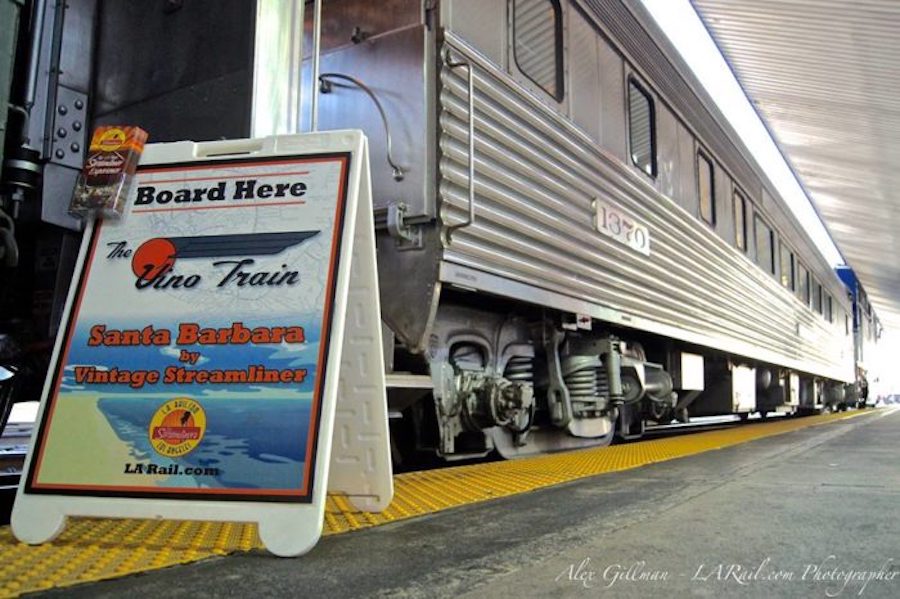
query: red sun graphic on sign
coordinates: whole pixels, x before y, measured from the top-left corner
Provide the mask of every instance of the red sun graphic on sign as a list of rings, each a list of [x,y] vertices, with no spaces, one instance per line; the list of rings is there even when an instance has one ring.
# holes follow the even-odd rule
[[[140,245],[133,255],[131,264],[133,272],[138,279],[152,280],[170,270],[174,267],[177,250],[175,245],[168,238],[153,238]]]

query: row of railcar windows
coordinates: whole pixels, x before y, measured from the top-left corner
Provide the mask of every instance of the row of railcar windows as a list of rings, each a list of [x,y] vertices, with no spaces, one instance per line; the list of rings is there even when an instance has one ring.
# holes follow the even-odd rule
[[[821,315],[829,322],[835,322],[835,309],[833,297],[824,289],[820,282],[815,279],[804,265],[796,259],[795,254],[782,241],[780,248],[781,284],[786,288],[794,293],[799,300]]]
[[[791,291],[806,305],[821,315],[829,322],[834,322],[834,309],[832,297],[823,291],[821,284],[812,277],[804,266],[796,261],[794,254],[784,243],[776,244],[776,233],[765,221],[761,215],[755,214],[753,225],[756,264],[772,276],[778,274],[776,247],[781,250],[781,283]],[[656,177],[655,117],[653,100],[647,91],[633,79],[629,79],[629,138],[632,163],[651,177]],[[715,196],[715,170],[713,161],[702,148],[696,155],[699,209],[699,218],[715,228],[717,218]],[[736,187],[732,195],[735,247],[746,253],[748,249],[747,197]],[[795,265],[801,273],[799,287],[795,273]]]
[[[564,98],[562,16],[559,0],[513,0],[514,56],[518,68],[528,79],[558,101]],[[784,243],[776,244],[776,234],[760,214],[755,214],[753,225],[756,264],[772,276],[778,276],[780,266],[780,283],[808,307],[820,314],[829,322],[834,322],[834,307],[832,298]],[[655,178],[658,173],[657,160],[656,115],[654,99],[646,87],[630,75],[628,79],[628,133],[631,162],[648,176]],[[700,218],[712,227],[716,226],[715,177],[714,160],[702,149],[697,152],[696,159]],[[745,254],[748,250],[747,197],[736,185],[732,195],[735,246]],[[776,255],[776,246],[781,255]]]

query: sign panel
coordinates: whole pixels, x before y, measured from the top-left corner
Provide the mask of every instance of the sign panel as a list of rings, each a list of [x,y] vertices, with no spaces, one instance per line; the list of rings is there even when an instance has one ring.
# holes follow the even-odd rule
[[[39,419],[40,423],[12,520],[16,534],[40,542],[42,534],[29,535],[28,506],[39,499],[91,498],[71,508],[52,503],[62,514],[157,515],[171,510],[177,517],[260,521],[263,540],[278,553],[296,554],[310,542],[312,525],[280,522],[269,527],[257,507],[248,518],[243,502],[271,504],[279,521],[293,513],[277,506],[315,504],[310,516],[321,524],[344,336],[364,322],[368,330],[358,332],[372,347],[357,348],[373,383],[366,388],[375,411],[376,462],[390,479],[379,323],[366,146],[360,132],[269,138],[255,151],[234,157],[228,142],[149,145],[133,186],[130,215],[123,222],[100,222],[87,230]],[[364,290],[356,302],[375,312],[344,327],[354,254]],[[367,489],[361,504],[382,509],[390,499],[390,483],[362,483],[344,468],[345,486]],[[192,509],[178,512],[160,499],[187,501]],[[106,512],[96,498],[123,498]],[[358,435],[372,439],[372,429]],[[357,230],[357,215],[365,224]]]

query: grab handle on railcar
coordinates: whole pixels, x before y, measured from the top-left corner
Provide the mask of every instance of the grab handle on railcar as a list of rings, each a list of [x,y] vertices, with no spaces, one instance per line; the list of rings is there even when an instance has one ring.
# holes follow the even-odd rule
[[[452,232],[470,226],[475,222],[475,146],[474,123],[474,67],[470,62],[452,59],[448,49],[444,55],[445,64],[450,68],[466,67],[467,73],[468,113],[468,215],[466,221],[447,227],[447,242],[451,242]]]
[[[393,143],[390,126],[387,117],[386,113],[380,101],[374,91],[360,79],[343,73],[332,72],[330,73],[323,73],[318,76],[320,90],[323,94],[332,92],[332,79],[339,79],[354,85],[366,94],[374,104],[380,116],[385,131],[386,147],[386,158],[392,170],[392,174],[395,181],[402,181],[405,175],[402,167],[398,165],[393,156]]]

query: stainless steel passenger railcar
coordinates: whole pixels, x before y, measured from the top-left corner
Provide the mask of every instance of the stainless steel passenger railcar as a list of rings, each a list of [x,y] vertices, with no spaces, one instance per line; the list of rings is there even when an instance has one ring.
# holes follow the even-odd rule
[[[157,140],[309,131],[314,111],[319,129],[362,128],[370,138],[389,393],[398,454],[426,450],[451,460],[498,449],[503,456],[607,443],[615,436],[639,436],[645,424],[698,415],[812,411],[850,402],[856,380],[847,292],[736,136],[639,3],[627,0],[325,0],[322,17],[320,63],[314,69],[312,2],[305,5],[306,36],[299,36],[302,0],[257,0],[253,19],[245,1],[214,2],[215,10],[173,2],[165,12],[148,3],[104,3],[98,19],[89,18],[93,2],[73,2],[80,24],[98,22],[101,30],[85,35],[96,48],[93,107],[98,121],[132,121],[152,129]],[[168,31],[193,49],[193,62],[177,72],[160,68],[161,60],[184,54],[156,41]],[[227,35],[210,35],[204,19],[213,19]],[[127,45],[117,32],[134,30],[138,43]]]
[[[623,436],[641,435],[645,421],[667,421],[695,414],[795,411],[842,404],[854,376],[849,304],[843,286],[639,4],[599,0],[518,0],[367,3],[351,0],[325,2],[318,107],[320,128],[362,127],[373,141],[376,207],[380,217],[379,258],[386,335],[396,371],[389,401],[420,449],[433,449],[446,458],[483,453],[495,447],[504,455],[608,442],[616,430]],[[309,104],[312,86],[305,85],[301,100]]]

